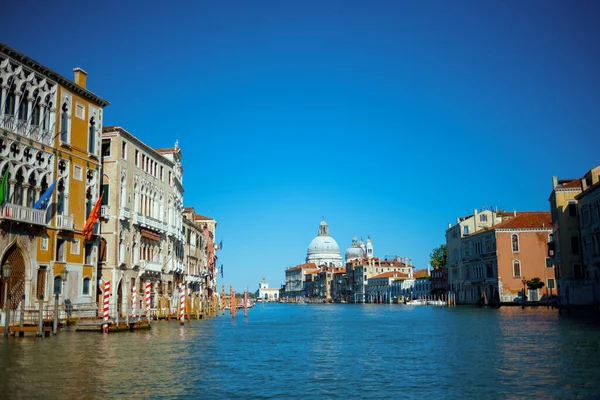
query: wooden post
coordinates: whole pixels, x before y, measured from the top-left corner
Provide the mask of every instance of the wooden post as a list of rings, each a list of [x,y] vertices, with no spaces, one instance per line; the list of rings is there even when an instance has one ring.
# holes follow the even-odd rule
[[[247,318],[247,288],[244,292],[244,305],[243,303],[244,311],[244,318]]]
[[[36,336],[41,337],[43,337],[43,297],[40,297],[39,302],[39,309],[38,328],[38,332],[37,330]]]
[[[53,329],[53,334],[55,335],[57,334],[58,322],[58,306],[59,304],[58,293],[56,293],[55,296],[54,312]]]

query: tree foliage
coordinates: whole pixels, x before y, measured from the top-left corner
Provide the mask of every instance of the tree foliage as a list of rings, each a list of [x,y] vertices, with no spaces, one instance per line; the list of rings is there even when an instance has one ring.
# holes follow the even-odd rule
[[[430,261],[431,265],[435,268],[441,267],[441,266],[445,265],[447,256],[447,251],[446,244],[442,244],[438,247],[434,248],[431,254],[430,255]]]
[[[534,290],[539,289],[545,286],[545,283],[541,281],[542,280],[538,277],[535,277],[530,280],[528,280],[527,279],[526,284],[529,290]]]

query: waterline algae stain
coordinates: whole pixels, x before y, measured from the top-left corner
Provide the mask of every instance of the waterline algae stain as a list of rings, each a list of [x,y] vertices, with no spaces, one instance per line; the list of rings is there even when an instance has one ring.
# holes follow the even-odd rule
[[[66,332],[50,339],[10,338],[0,345],[0,392],[7,398],[237,398],[284,398],[288,399],[321,398],[567,398],[600,395],[600,325],[597,314],[582,316],[560,316],[555,310],[520,308],[485,309],[465,307],[447,308],[392,305],[299,305],[269,303],[249,310],[247,320],[240,311],[237,318],[223,317],[194,321],[184,326],[171,322],[154,322],[152,330],[114,335],[95,335]]]

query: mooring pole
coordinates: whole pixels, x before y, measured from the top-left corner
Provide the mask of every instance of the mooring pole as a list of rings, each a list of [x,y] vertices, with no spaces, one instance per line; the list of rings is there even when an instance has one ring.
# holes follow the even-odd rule
[[[53,329],[53,334],[55,335],[57,334],[58,322],[58,310],[59,302],[58,293],[56,293],[55,296],[54,312]]]
[[[39,303],[39,311],[38,326],[38,330],[36,334],[36,336],[41,337],[43,337],[43,296],[40,296]]]

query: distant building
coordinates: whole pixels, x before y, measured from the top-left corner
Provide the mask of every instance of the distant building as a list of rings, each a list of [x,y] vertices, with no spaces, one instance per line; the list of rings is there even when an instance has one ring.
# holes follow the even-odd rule
[[[306,263],[312,263],[318,266],[323,265],[330,267],[338,267],[342,266],[342,259],[339,247],[334,238],[330,236],[328,226],[325,220],[323,219],[319,227],[318,236],[313,239],[309,244],[307,252]]]
[[[267,282],[265,277],[263,277],[259,285],[259,289],[256,292],[256,298],[265,301],[278,301],[280,289],[278,288],[269,288],[268,282]]]

